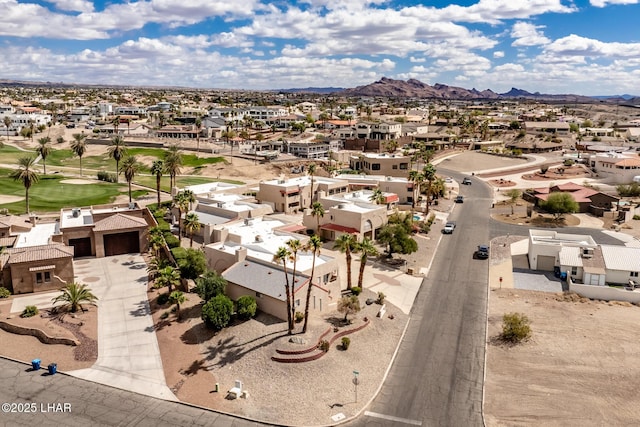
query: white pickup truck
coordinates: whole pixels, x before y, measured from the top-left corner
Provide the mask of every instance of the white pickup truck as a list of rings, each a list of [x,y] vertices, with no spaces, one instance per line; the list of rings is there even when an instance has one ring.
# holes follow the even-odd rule
[[[456,223],[452,221],[450,221],[446,223],[443,229],[443,233],[446,234],[452,234],[456,226]]]

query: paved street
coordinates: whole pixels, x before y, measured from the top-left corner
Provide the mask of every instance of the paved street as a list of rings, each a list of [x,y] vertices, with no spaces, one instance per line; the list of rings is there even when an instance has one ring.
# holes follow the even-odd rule
[[[0,404],[4,405],[0,414],[0,425],[9,427],[20,426],[37,426],[42,427],[57,426],[77,427],[96,426],[134,426],[138,427],[177,426],[247,427],[265,425],[174,402],[165,401],[76,378],[64,374],[48,375],[45,370],[31,371],[30,366],[9,360],[0,357]],[[36,412],[27,413],[7,412],[6,403],[15,403],[15,410],[25,410],[24,406],[16,404],[26,404]],[[60,408],[60,412],[53,411]]]

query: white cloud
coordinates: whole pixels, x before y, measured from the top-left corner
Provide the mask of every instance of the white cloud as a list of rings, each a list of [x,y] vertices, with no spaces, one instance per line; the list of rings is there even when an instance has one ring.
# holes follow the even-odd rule
[[[595,7],[601,7],[599,8],[605,7],[609,5],[622,5],[639,4],[640,0],[590,0],[590,4]]]
[[[86,0],[50,0],[51,4],[52,2],[58,10],[66,11],[89,12],[93,12],[94,8],[93,2]]]
[[[502,58],[505,56],[505,52],[503,51],[496,51],[493,53],[493,57],[497,59]]]
[[[595,58],[605,57],[610,58],[636,58],[640,57],[640,43],[601,42],[601,41],[572,34],[571,35],[561,38],[546,46],[545,52],[556,55],[577,56],[583,56]]]
[[[538,26],[524,22],[516,22],[512,28],[511,35],[515,40],[511,45],[515,47],[524,46],[535,46],[548,44],[550,41],[543,33],[537,30],[546,27],[542,26]]]

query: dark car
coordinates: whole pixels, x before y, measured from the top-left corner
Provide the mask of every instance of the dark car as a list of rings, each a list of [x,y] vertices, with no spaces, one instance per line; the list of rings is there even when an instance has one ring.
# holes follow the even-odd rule
[[[467,177],[465,177],[464,179],[463,177],[462,184],[465,185],[471,185],[472,183],[471,179]]]
[[[475,258],[480,259],[488,259],[489,257],[489,247],[486,245],[479,245],[477,250],[475,253]]]
[[[463,203],[464,201],[464,197],[461,195],[459,195],[454,199],[455,203]]]

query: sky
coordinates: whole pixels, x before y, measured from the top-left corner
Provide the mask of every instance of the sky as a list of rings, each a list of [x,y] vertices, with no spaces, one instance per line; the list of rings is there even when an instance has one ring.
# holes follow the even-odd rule
[[[549,94],[609,95],[640,94],[640,0],[460,0],[456,2],[404,0],[140,0],[136,1],[38,0],[0,0],[0,79],[96,84],[172,86],[217,89],[273,89],[319,87],[352,87],[369,84],[383,77],[405,80],[412,78],[432,85],[437,83],[502,93],[514,88]]]

